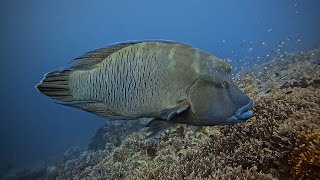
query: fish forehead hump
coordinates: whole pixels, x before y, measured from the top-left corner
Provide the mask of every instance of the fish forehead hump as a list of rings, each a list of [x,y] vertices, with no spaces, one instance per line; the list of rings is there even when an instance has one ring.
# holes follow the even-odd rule
[[[198,75],[194,69],[195,65],[200,57],[199,51],[187,45],[173,43],[151,42],[145,42],[132,45],[124,48],[110,55],[104,60],[94,69],[86,71],[75,71],[70,77],[69,85],[73,96],[80,100],[92,100],[105,103],[108,109],[113,112],[129,117],[147,117],[158,116],[161,110],[173,107],[180,101],[187,99],[187,90],[196,79]]]
[[[217,57],[212,55],[205,52],[202,53],[202,58],[198,61],[197,65],[195,69],[196,69],[197,74],[199,74],[199,79],[220,84],[224,82],[226,82],[230,83],[231,81],[231,75],[230,77],[231,69],[231,65],[225,61]]]

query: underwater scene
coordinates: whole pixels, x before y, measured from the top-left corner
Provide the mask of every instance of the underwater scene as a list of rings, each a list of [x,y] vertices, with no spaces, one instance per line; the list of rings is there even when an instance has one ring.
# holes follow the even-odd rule
[[[170,0],[157,1],[139,0],[135,1],[109,0],[77,1],[73,0],[39,1],[3,0],[0,7],[1,69],[0,172],[0,179],[8,180],[123,179],[239,179],[320,180],[320,1],[316,0],[240,0]]]

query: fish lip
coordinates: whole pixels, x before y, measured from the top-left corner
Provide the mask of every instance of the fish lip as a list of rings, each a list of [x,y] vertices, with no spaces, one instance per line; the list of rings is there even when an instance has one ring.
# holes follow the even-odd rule
[[[249,103],[243,106],[236,111],[233,116],[227,119],[228,122],[242,122],[246,120],[247,120],[253,116],[253,112],[250,110],[252,110],[254,106],[254,102],[251,100],[250,99]]]

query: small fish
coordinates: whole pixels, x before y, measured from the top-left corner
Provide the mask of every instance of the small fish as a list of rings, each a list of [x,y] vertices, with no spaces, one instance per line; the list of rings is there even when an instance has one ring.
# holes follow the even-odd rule
[[[152,137],[171,127],[175,123],[187,124],[199,126],[208,126],[241,123],[253,116],[253,101],[236,86],[230,77],[231,67],[228,63],[206,52],[186,44],[169,41],[141,41],[137,42],[126,42],[115,44],[89,52],[75,59],[67,68],[47,73],[42,80],[36,87],[40,92],[58,101],[59,104],[81,109],[108,119],[132,120],[142,118],[152,118],[148,125],[150,133],[148,137]]]

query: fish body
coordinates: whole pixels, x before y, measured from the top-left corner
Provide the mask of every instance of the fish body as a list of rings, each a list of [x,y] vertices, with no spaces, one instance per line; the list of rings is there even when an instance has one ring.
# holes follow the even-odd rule
[[[149,131],[154,135],[176,123],[181,123],[195,125],[205,125],[232,124],[244,121],[252,116],[253,101],[241,91],[232,81],[230,77],[231,66],[224,61],[204,51],[185,44],[167,41],[142,41],[140,42],[128,42],[116,44],[89,52],[74,60],[68,68],[47,73],[44,78],[37,87],[40,92],[54,99],[58,100],[63,104],[84,110],[106,118],[126,120],[144,118],[154,118],[149,124]]]

